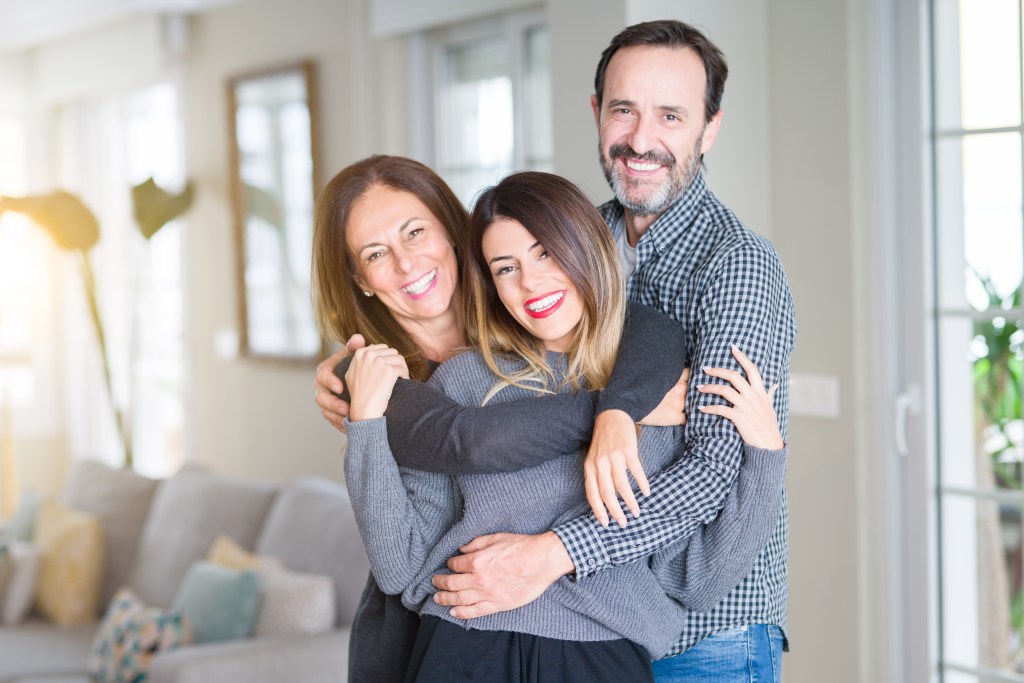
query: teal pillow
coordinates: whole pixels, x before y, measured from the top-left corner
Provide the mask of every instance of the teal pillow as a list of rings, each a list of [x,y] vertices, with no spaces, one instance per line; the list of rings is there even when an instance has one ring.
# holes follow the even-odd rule
[[[15,540],[28,543],[33,540],[36,521],[42,501],[41,497],[33,491],[28,491],[23,494],[18,508],[9,521],[9,530]]]
[[[208,643],[246,638],[250,634],[257,613],[259,597],[259,579],[254,571],[240,572],[200,560],[190,568],[172,604],[172,611],[183,613],[192,625],[194,643]]]

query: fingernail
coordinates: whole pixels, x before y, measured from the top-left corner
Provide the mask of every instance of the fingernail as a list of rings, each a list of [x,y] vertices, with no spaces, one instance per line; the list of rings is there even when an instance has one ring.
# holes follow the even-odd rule
[[[706,406],[697,406],[698,410],[702,412],[706,412]]]
[[[730,344],[730,348],[734,350],[738,350],[738,346],[735,344]]]
[[[607,528],[609,524],[609,523],[608,519],[601,518],[599,521],[602,526],[602,527]]]
[[[698,384],[696,385],[698,390],[703,391],[705,386],[704,384]]]
[[[709,366],[702,366],[702,371],[705,371],[703,372],[708,373],[709,369],[710,369]]]
[[[624,517],[622,518],[617,518],[616,520],[619,525],[621,528],[625,528],[627,526],[627,522],[625,518]]]

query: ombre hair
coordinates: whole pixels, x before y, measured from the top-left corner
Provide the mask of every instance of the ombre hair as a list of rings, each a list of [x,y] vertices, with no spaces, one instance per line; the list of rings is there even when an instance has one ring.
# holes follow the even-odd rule
[[[444,181],[426,166],[408,158],[374,155],[344,168],[327,185],[317,199],[314,212],[312,248],[312,302],[321,334],[343,343],[355,333],[363,334],[368,344],[383,343],[394,348],[405,357],[412,379],[425,380],[430,376],[430,363],[412,337],[396,320],[385,304],[377,297],[364,297],[356,279],[359,275],[358,260],[348,246],[347,230],[353,207],[370,189],[381,187],[407,192],[419,199],[442,225],[453,248],[458,264],[463,261],[464,230],[469,218],[465,208]]]
[[[578,291],[583,305],[582,317],[573,334],[567,353],[565,385],[588,389],[599,389],[605,386],[614,366],[623,331],[626,301],[624,284],[618,253],[606,223],[581,190],[564,178],[544,172],[519,172],[508,176],[479,196],[470,220],[467,235],[467,257],[462,263],[462,282],[471,292],[466,301],[466,319],[475,321],[476,333],[473,339],[489,368],[506,383],[534,390],[554,379],[554,369],[548,366],[544,344],[520,325],[500,300],[491,272],[482,251],[483,234],[499,219],[514,219],[530,232],[562,269]],[[517,355],[526,361],[527,368],[515,374],[505,373],[497,363],[497,355]]]

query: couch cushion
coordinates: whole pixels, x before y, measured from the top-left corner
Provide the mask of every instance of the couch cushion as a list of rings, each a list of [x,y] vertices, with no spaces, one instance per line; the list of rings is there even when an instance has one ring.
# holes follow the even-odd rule
[[[70,507],[97,516],[103,529],[106,562],[99,606],[101,611],[109,604],[116,591],[127,582],[142,531],[158,482],[123,469],[116,469],[95,461],[83,461],[75,464],[69,473],[63,497],[64,503]]]
[[[17,627],[0,627],[0,681],[46,674],[85,674],[90,645],[96,630],[96,624],[62,628],[35,617],[31,617]]]
[[[351,624],[362,593],[369,567],[351,508],[347,493],[342,485],[320,478],[302,478],[289,483],[281,492],[269,515],[256,546],[256,553],[278,557],[284,566],[296,571],[330,576],[334,580],[337,602],[337,621],[340,626]]]
[[[35,597],[39,612],[61,626],[91,623],[97,619],[104,560],[103,530],[97,518],[51,501],[41,507],[36,526],[36,543],[41,554],[41,559]]]
[[[188,467],[160,485],[143,530],[138,552],[128,583],[144,603],[163,608],[169,607],[187,571],[195,562],[204,558],[217,536],[225,533],[247,548],[252,548],[276,495],[276,489],[273,485],[218,476],[194,467]]]
[[[22,622],[32,606],[37,581],[41,556],[38,548],[30,544],[15,541],[8,546],[8,574],[3,592],[0,596],[0,623],[10,627]]]

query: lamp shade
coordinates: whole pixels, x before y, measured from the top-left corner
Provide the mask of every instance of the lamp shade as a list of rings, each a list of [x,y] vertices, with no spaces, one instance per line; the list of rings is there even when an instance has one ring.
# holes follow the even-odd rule
[[[91,210],[76,196],[64,191],[56,191],[48,194],[23,197],[0,197],[0,213],[11,211],[24,214],[46,230],[59,245],[66,249],[78,249],[84,251],[92,247],[99,240],[99,228],[97,220]]]

